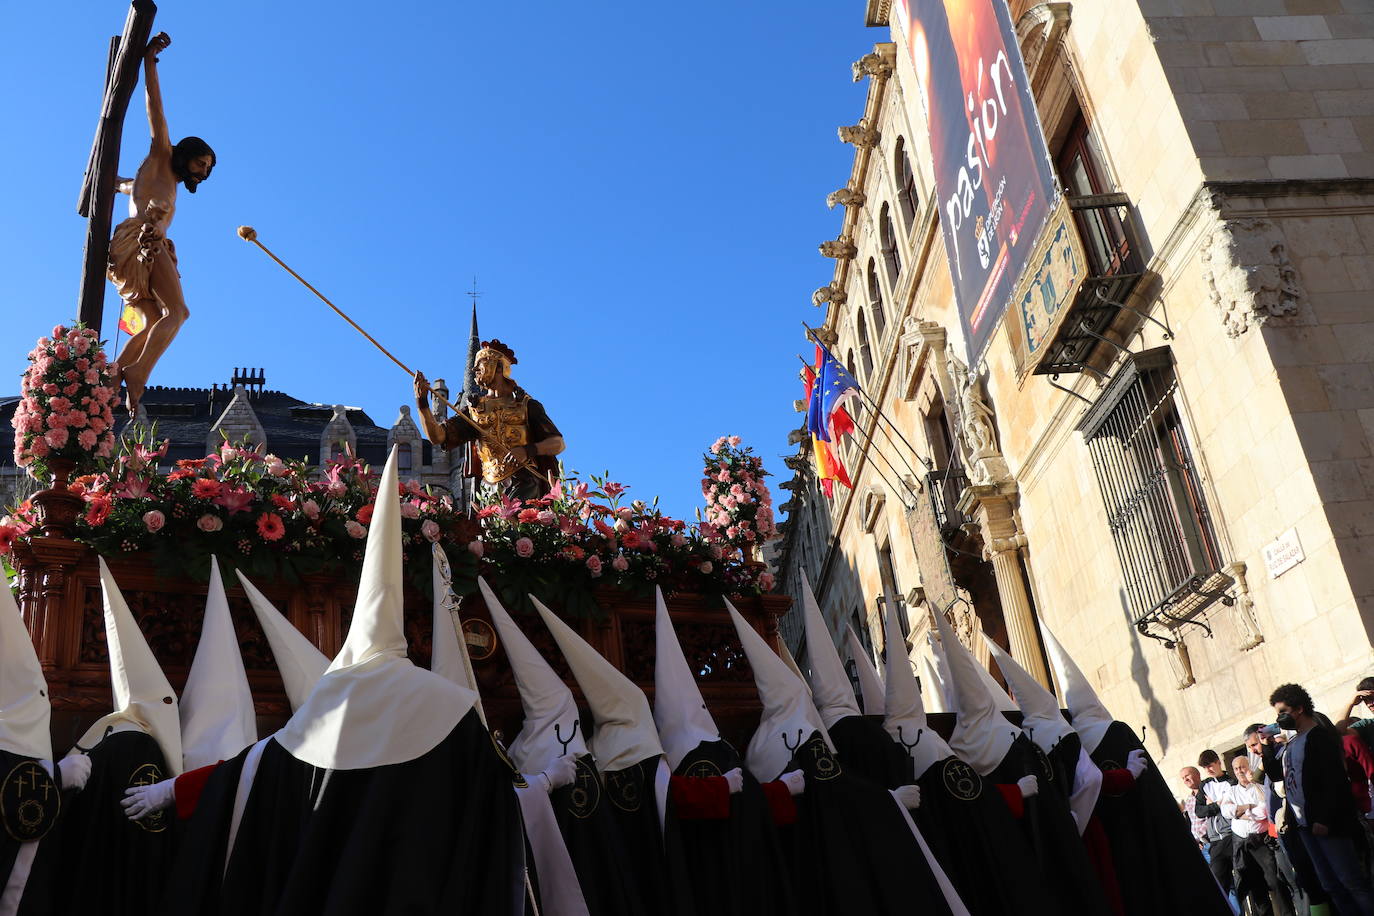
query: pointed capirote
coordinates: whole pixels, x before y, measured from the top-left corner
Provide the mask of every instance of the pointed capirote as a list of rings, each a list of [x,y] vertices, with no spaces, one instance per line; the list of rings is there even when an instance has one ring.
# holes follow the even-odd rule
[[[812,695],[827,730],[841,719],[860,714],[855,694],[806,576],[803,571],[802,576],[802,593]]]
[[[930,655],[922,655],[923,672],[921,683],[923,702],[929,712],[948,712],[952,710],[953,704],[949,699],[945,680],[937,669],[936,663]]]
[[[237,576],[265,634],[277,665],[292,712],[302,706],[328,667],[330,660],[302,633],[239,571]]]
[[[589,754],[572,692],[511,618],[485,580],[479,576],[478,585],[513,674],[522,704],[524,720],[519,732],[509,746],[510,757],[519,771],[532,774],[542,772],[559,757],[569,753],[579,757]]]
[[[656,635],[654,719],[670,770],[675,770],[686,756],[702,743],[720,740],[720,733],[707,707],[685,658],[671,621],[661,589],[656,587]]]
[[[664,753],[647,698],[639,688],[535,597],[531,596],[532,603],[550,630],[586,699],[595,721],[595,729],[589,745],[598,767],[605,772],[623,770]]]
[[[407,643],[403,627],[403,556],[397,453],[394,447],[381,474],[350,628],[341,649],[306,700],[273,738],[295,758],[320,769],[353,770],[408,762],[427,753],[443,741],[475,705],[477,694],[413,663],[407,658]]]
[[[216,556],[212,556],[209,587],[200,638],[179,703],[184,769],[188,771],[232,758],[257,740],[256,713]]]
[[[0,749],[19,756],[49,760],[53,758],[50,731],[50,702],[45,678],[31,639],[7,581],[0,574]]]
[[[819,713],[804,682],[772,649],[726,598],[725,603],[751,668],[763,710],[762,717],[746,751],[746,764],[760,782],[774,781],[784,771],[797,749],[815,732],[820,732],[830,749],[834,749]]]
[[[943,613],[936,613],[935,617],[943,650],[949,667],[955,703],[956,723],[948,743],[955,753],[982,775],[987,775],[1002,762],[1020,731],[1002,714],[987,686],[986,679],[978,672],[982,667],[954,635]]]
[[[801,682],[805,685],[808,692],[810,692],[810,686],[806,682],[805,676],[789,649],[785,641],[780,641],[779,652],[779,656],[790,671],[792,671]]]
[[[1047,650],[1057,675],[1060,688],[1063,693],[1073,728],[1079,734],[1084,750],[1091,755],[1096,750],[1114,719],[1099,698],[1087,678],[1048,627],[1041,622],[1041,628]]]
[[[458,600],[453,591],[451,568],[444,548],[437,542],[432,545],[432,592],[433,608],[430,670],[478,694],[476,708],[484,724],[486,720],[475,675],[465,641],[459,638]]]
[[[951,677],[947,660],[936,636],[937,631],[933,628],[927,631],[927,641],[930,654],[927,660],[927,666],[934,675],[931,681],[932,687],[938,689],[939,712],[953,712],[955,707]],[[935,711],[937,706],[928,703],[928,709]]]
[[[885,710],[885,690],[883,681],[874,664],[871,657],[860,641],[852,625],[846,624],[848,647],[856,665],[865,715],[883,715]]]
[[[978,676],[999,711],[1006,712],[1013,712],[1018,710],[1016,703],[996,680],[985,666],[978,664],[976,667]],[[930,643],[936,658],[937,670],[943,674],[941,681],[947,701],[951,709],[957,706],[953,691],[953,678],[950,673],[950,664],[941,642],[931,637]]]
[[[139,730],[151,736],[163,751],[169,775],[180,775],[183,759],[177,698],[138,626],[104,559],[100,557],[99,564],[104,600],[104,619],[111,674],[114,711],[95,722],[77,743],[80,749],[90,749],[112,731]]]
[[[920,686],[912,669],[909,655],[896,617],[898,609],[885,601],[884,626],[884,638],[887,649],[886,664],[885,730],[906,749],[913,761],[915,778],[919,779],[931,765],[955,755],[948,744],[928,723],[921,696]]]
[[[1048,753],[1066,736],[1073,733],[1073,728],[1064,717],[1055,696],[1037,681],[1006,652],[985,634],[984,638],[997,665],[1011,688],[1022,714],[1022,729],[1041,750]]]

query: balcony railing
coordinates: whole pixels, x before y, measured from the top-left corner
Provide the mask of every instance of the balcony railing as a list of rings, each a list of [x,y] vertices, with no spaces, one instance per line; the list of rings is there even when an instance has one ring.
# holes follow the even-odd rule
[[[928,487],[941,537],[947,542],[971,520],[957,508],[962,494],[969,484],[969,479],[963,467],[958,464],[953,464],[948,467],[932,471],[927,475]]]
[[[1082,371],[1101,343],[1112,343],[1104,334],[1123,309],[1131,310],[1126,301],[1144,275],[1144,262],[1129,211],[1129,199],[1126,194],[1115,193],[1086,196],[1068,196],[1067,202],[1082,242],[1087,264],[1086,276],[1041,360],[1034,370],[1036,374],[1048,375]]]

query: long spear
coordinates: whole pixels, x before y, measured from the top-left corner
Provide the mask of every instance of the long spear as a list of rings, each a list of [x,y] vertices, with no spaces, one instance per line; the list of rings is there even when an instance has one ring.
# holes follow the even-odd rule
[[[281,267],[308,289],[414,380],[416,373],[400,360],[316,288],[302,277],[259,240],[255,229],[249,226],[240,226],[237,231],[239,237],[254,244]],[[488,441],[486,434],[464,411],[432,389],[430,394],[449,408],[475,431],[482,440]],[[544,478],[533,462],[523,459],[519,465],[543,482]]]

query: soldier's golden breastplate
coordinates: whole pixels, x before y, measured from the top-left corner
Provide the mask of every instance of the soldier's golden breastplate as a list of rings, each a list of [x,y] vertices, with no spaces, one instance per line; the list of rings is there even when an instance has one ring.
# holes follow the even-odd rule
[[[507,457],[509,450],[515,447],[528,445],[528,410],[526,402],[487,397],[470,410],[470,416],[483,435],[476,445],[484,481],[494,484],[503,481],[520,469],[522,463],[517,459]]]

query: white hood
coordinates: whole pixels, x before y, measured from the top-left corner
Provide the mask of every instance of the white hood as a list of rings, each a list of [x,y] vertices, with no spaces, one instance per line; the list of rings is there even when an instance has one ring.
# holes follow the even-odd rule
[[[939,712],[954,712],[955,704],[951,676],[948,662],[936,636],[936,631],[932,629],[927,632],[927,641],[931,656],[927,661],[927,667],[932,675],[931,687],[939,693]],[[936,711],[935,706],[931,705],[931,711]]]
[[[49,760],[53,758],[50,733],[50,703],[45,679],[31,639],[7,582],[0,574],[0,749],[20,756]]]
[[[719,731],[707,708],[676,636],[661,590],[656,587],[656,635],[654,720],[670,769],[676,770],[685,757],[703,742],[719,741]]]
[[[80,749],[91,749],[110,731],[137,730],[145,732],[155,740],[164,754],[169,775],[179,775],[182,771],[182,748],[177,699],[130,611],[103,558],[98,558],[104,598],[104,619],[115,711],[94,723],[77,743]]]
[[[465,641],[460,638],[459,602],[452,589],[451,567],[443,547],[437,542],[432,545],[432,590],[433,608],[431,654],[431,671],[477,694],[476,708],[484,724],[486,720],[475,675]]]
[[[761,720],[747,748],[746,761],[751,772],[761,782],[773,781],[782,774],[796,750],[813,733],[819,731],[832,751],[833,746],[804,682],[786,664],[726,599],[726,605],[751,668],[763,709]]]
[[[1079,734],[1084,749],[1089,755],[1095,751],[1114,719],[1099,699],[1089,681],[1051,631],[1041,622],[1041,628],[1048,654],[1056,672],[1073,727]]]
[[[849,650],[855,662],[859,681],[864,715],[883,715],[885,708],[885,690],[883,681],[870,656],[855,632],[852,625],[846,624],[846,630]]]
[[[886,665],[887,669],[884,729],[906,749],[913,761],[915,778],[919,780],[932,764],[955,755],[948,744],[928,723],[919,688],[896,617],[897,610],[890,604],[885,603],[884,624],[884,637],[887,650]]]
[[[275,737],[277,742],[297,759],[319,768],[349,770],[404,763],[426,754],[446,738],[477,701],[476,694],[414,664],[406,657],[407,645],[403,624],[403,584],[401,523],[396,452],[393,448],[380,479],[353,617],[343,646],[307,699]]]
[[[511,618],[483,578],[479,576],[478,584],[499,639],[503,646],[518,689],[525,718],[520,731],[509,747],[509,754],[519,771],[532,774],[542,772],[557,758],[565,754],[584,756],[588,751],[580,723],[578,710],[572,692]]]
[[[807,649],[811,678],[811,690],[822,721],[827,729],[843,718],[860,715],[857,701],[851,684],[804,572],[802,576],[802,592]]]
[[[216,557],[212,556],[206,607],[200,637],[179,704],[184,770],[190,770],[230,759],[257,740],[256,713]]]
[[[921,688],[923,701],[929,712],[936,712],[943,713],[951,711],[952,704],[948,699],[948,688],[930,655],[922,655],[923,674],[921,678]]]
[[[982,775],[987,775],[1001,763],[1020,731],[1001,713],[993,694],[988,689],[986,672],[954,635],[942,612],[935,615],[940,641],[949,667],[955,702],[956,723],[948,743],[955,753]]]
[[[283,682],[286,695],[293,712],[303,705],[329,665],[329,659],[303,634],[282,615],[254,585],[239,571],[237,576],[265,634]]]
[[[978,677],[983,684],[997,709],[1003,712],[1016,712],[1019,707],[992,675],[988,668],[975,661],[975,666]],[[954,679],[950,671],[950,663],[940,642],[931,635],[930,639],[932,650],[936,657],[937,670],[941,675],[942,688],[947,702],[952,711],[957,705],[953,685]]]
[[[1048,754],[1063,738],[1075,731],[1061,712],[1057,699],[1028,673],[997,644],[984,635],[993,657],[1012,690],[1022,713],[1022,730],[1043,751]]]
[[[596,724],[590,747],[599,769],[612,772],[623,770],[664,753],[647,698],[639,688],[587,643],[570,627],[539,601],[531,596],[532,602],[557,642],[585,697]]]

